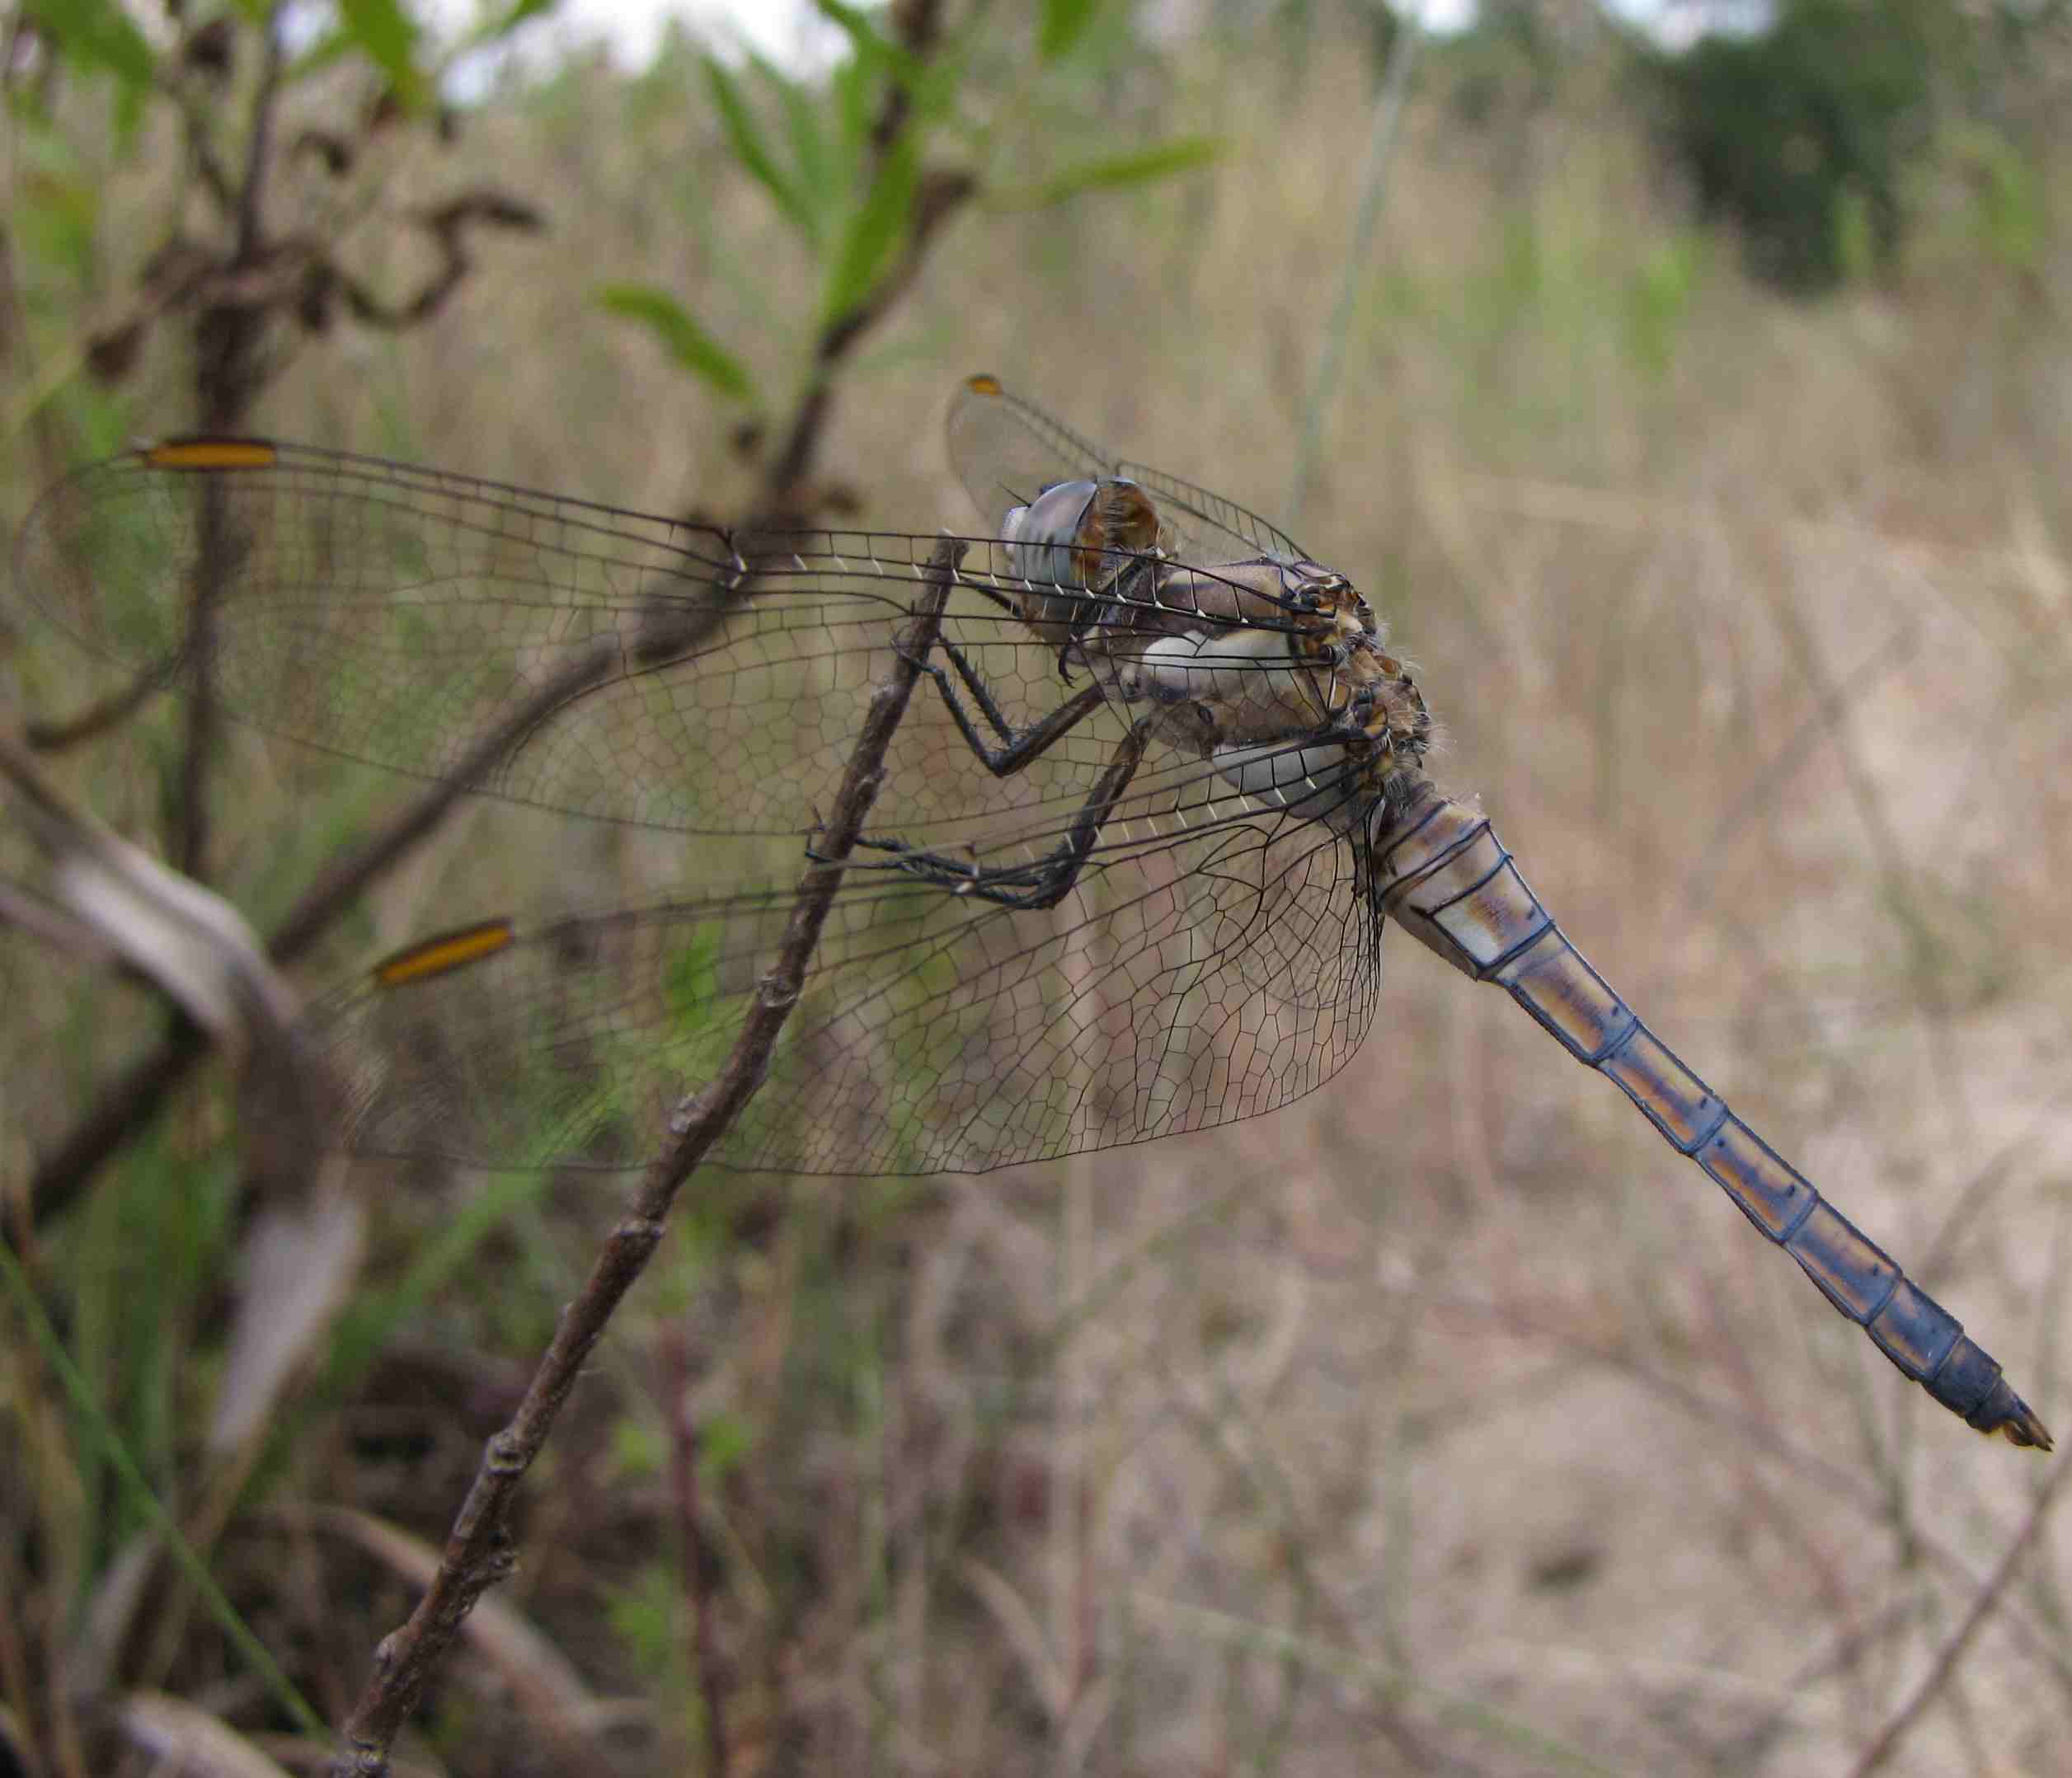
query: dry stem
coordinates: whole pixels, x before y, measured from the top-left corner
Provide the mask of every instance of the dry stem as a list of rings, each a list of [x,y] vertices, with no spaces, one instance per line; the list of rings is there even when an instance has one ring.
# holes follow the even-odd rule
[[[933,643],[965,546],[945,537],[924,570],[927,589],[898,638],[890,672],[878,685],[828,820],[815,839],[815,859],[805,870],[773,970],[762,981],[729,1058],[717,1076],[675,1110],[669,1146],[649,1166],[631,1212],[608,1236],[582,1289],[568,1307],[511,1423],[489,1440],[430,1586],[408,1621],[377,1648],[374,1670],[344,1733],[350,1751],[333,1767],[336,1778],[382,1778],[392,1743],[453,1637],[485,1588],[510,1573],[515,1558],[505,1521],[512,1499],[609,1320],[659,1245],[674,1198],[684,1180],[731,1127],[765,1077],[778,1035],[796,1003],[850,852],[882,780],[883,760]]]

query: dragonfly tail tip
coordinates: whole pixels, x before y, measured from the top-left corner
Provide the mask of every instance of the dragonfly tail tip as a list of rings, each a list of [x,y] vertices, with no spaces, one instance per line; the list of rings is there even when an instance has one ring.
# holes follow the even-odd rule
[[[1988,1433],[1999,1433],[2017,1447],[2037,1449],[2047,1454],[2055,1447],[2052,1435],[2037,1414],[2003,1381],[1998,1381],[1985,1401],[1971,1416],[1972,1424]]]

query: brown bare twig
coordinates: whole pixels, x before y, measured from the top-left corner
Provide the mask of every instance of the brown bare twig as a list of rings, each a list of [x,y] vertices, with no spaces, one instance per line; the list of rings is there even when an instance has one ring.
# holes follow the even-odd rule
[[[173,819],[172,855],[178,870],[205,882],[209,824],[208,779],[221,720],[213,683],[216,622],[227,561],[222,501],[217,489],[204,494],[200,518],[201,551],[190,589],[186,648],[194,669],[193,687],[185,707],[185,729]],[[209,304],[196,317],[195,376],[198,413],[204,429],[215,433],[239,430],[264,379],[257,354],[265,325],[264,312],[231,304]],[[233,277],[265,254],[261,202],[284,60],[278,15],[269,17],[263,29],[265,61],[253,101],[246,159],[235,196],[234,235],[226,267]]]
[[[350,1751],[332,1768],[336,1778],[383,1778],[389,1748],[456,1631],[484,1589],[510,1573],[515,1560],[506,1520],[512,1500],[608,1322],[659,1245],[674,1196],[684,1181],[730,1128],[764,1080],[778,1036],[796,1002],[851,851],[881,782],[884,758],[931,649],[965,546],[945,537],[923,572],[927,589],[895,644],[892,666],[877,687],[830,812],[803,875],[772,972],[763,978],[724,1067],[674,1112],[668,1147],[649,1166],[632,1210],[608,1237],[580,1292],[567,1307],[512,1422],[491,1438],[450,1534],[433,1583],[407,1621],[378,1646],[374,1672],[344,1732]]]
[[[797,509],[799,490],[806,484],[833,403],[834,373],[863,336],[917,279],[933,237],[975,193],[977,183],[970,174],[960,171],[932,171],[923,175],[917,196],[910,232],[899,262],[853,307],[827,323],[816,343],[812,376],[766,476],[762,499],[765,512],[781,515]]]

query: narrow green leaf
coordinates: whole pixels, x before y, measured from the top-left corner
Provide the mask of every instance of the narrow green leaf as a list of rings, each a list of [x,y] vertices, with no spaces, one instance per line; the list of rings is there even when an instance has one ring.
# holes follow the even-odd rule
[[[1063,57],[1076,45],[1097,12],[1099,0],[1044,0],[1037,39],[1039,60],[1047,63]]]
[[[834,163],[822,120],[823,100],[760,55],[750,53],[750,64],[776,98],[784,115],[796,174],[795,189],[809,216],[811,244],[819,248],[825,219],[838,202],[841,188],[835,179]]]
[[[870,292],[893,247],[904,237],[913,213],[919,185],[920,149],[911,132],[902,133],[886,155],[864,201],[848,223],[832,266],[820,314],[824,325],[846,315]]]
[[[607,311],[642,323],[654,333],[679,365],[731,398],[743,401],[753,399],[753,382],[743,365],[708,335],[670,295],[651,286],[615,284],[604,287],[597,293],[599,303]]]
[[[1197,137],[1177,138],[1143,149],[1092,159],[1068,168],[1033,185],[989,194],[987,205],[994,209],[1031,209],[1056,205],[1089,190],[1115,189],[1147,183],[1197,168],[1219,158],[1225,146],[1219,138]]]
[[[733,77],[717,59],[708,55],[703,59],[707,81],[731,150],[745,171],[769,192],[782,210],[812,240],[815,232],[815,220],[795,183],[782,171],[764,143],[759,129]]]
[[[815,10],[848,35],[859,59],[887,68],[904,85],[919,78],[924,64],[904,46],[880,33],[870,16],[842,0],[814,0]]]
[[[853,55],[837,66],[832,77],[834,105],[845,170],[854,170],[861,162],[869,128],[872,71],[862,55]]]
[[[414,60],[417,29],[396,0],[339,0],[339,13],[346,35],[385,73],[406,106],[416,106],[424,96],[426,84]]]
[[[465,35],[458,47],[467,49],[500,40],[522,25],[555,10],[560,0],[510,0],[502,12],[486,17]]]
[[[63,53],[82,66],[101,68],[111,73],[127,88],[147,87],[153,78],[155,59],[149,43],[116,0],[29,0],[28,12],[52,32]]]

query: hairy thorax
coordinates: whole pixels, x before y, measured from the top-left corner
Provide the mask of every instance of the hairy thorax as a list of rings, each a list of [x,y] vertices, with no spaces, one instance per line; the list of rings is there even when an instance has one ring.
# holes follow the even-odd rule
[[[1386,631],[1347,578],[1310,561],[1266,556],[1206,567],[1178,562],[1155,507],[1135,482],[1115,478],[1057,484],[1008,515],[1007,532],[1023,583],[1015,604],[1023,622],[1056,648],[1061,670],[1089,667],[1123,707],[1154,715],[1157,740],[1199,754],[1233,788],[1311,816],[1369,801],[1399,774],[1417,772],[1429,744],[1431,720],[1405,664],[1386,647]]]

